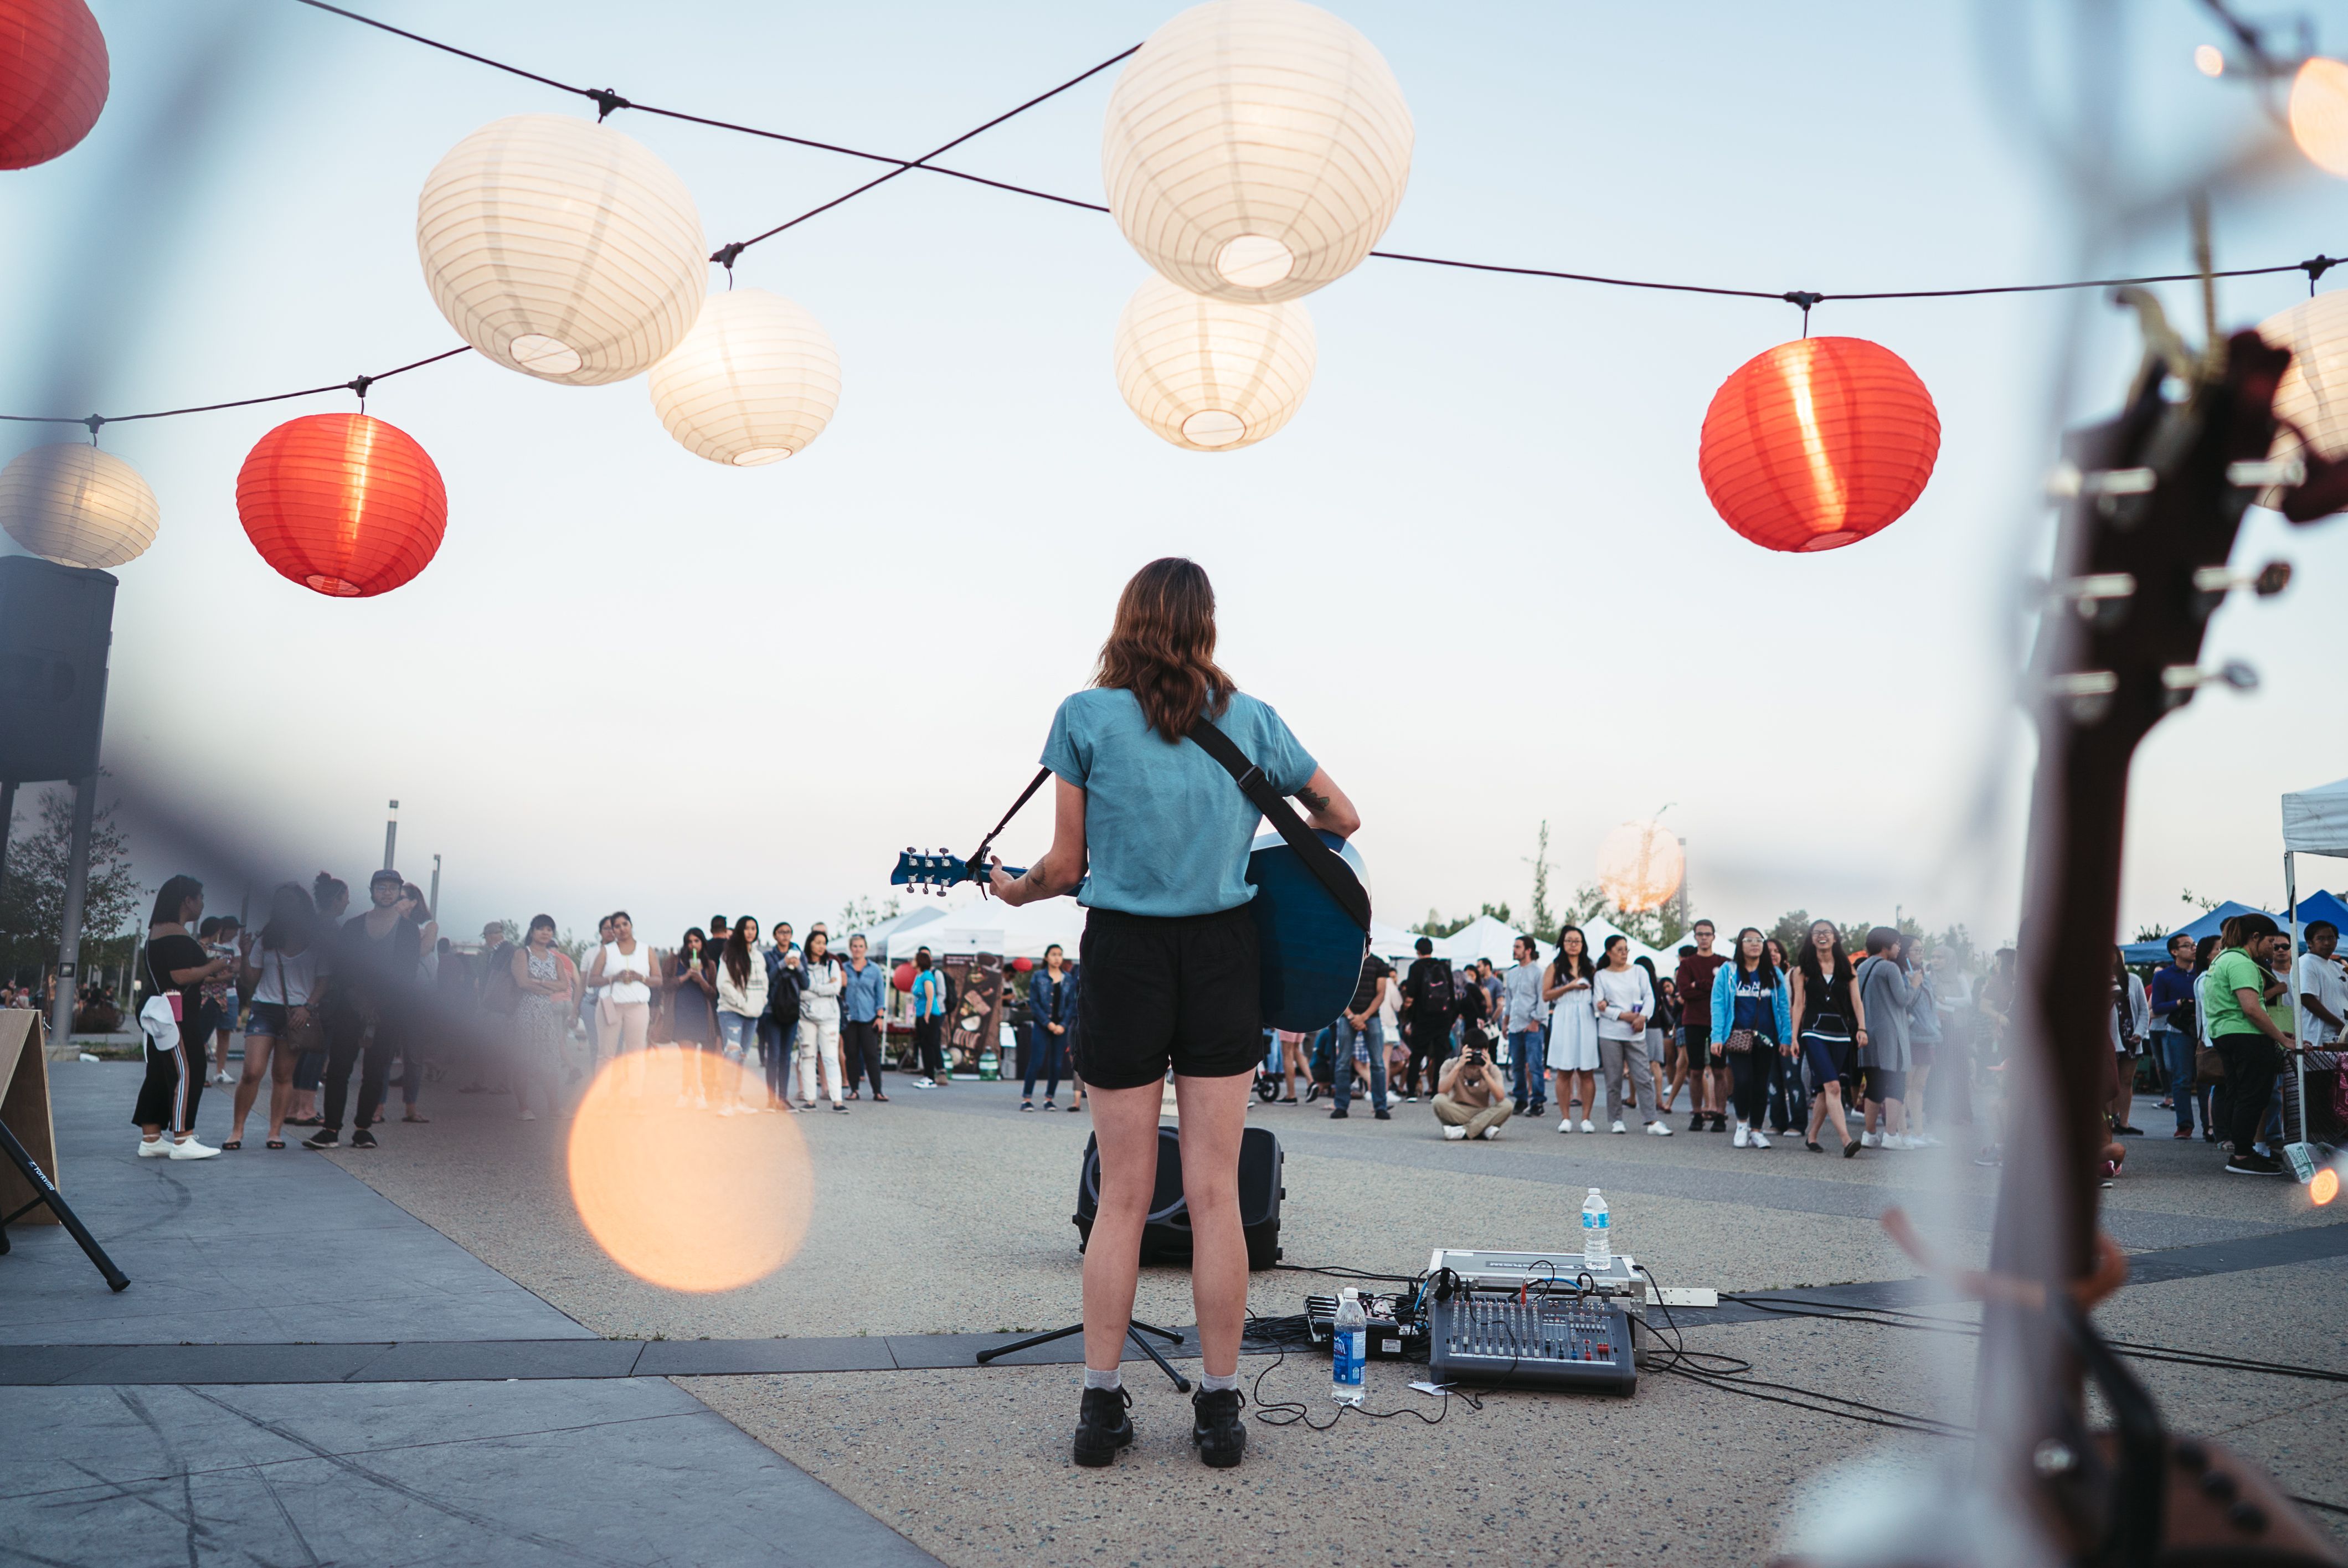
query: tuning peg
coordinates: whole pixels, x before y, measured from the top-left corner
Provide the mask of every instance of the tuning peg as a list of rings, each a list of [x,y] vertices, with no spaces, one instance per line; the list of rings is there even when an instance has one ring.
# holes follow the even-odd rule
[[[2036,583],[2039,595],[2046,603],[2069,605],[2082,619],[2106,628],[2116,622],[2137,590],[2137,581],[2132,573],[2108,572]]]
[[[2279,460],[2239,461],[2230,464],[2226,471],[2227,483],[2240,487],[2261,490],[2295,487],[2306,482],[2307,470],[2303,462],[2295,456]]]
[[[2196,569],[2192,581],[2197,597],[2197,610],[2207,616],[2230,591],[2248,588],[2262,598],[2276,596],[2290,585],[2293,569],[2288,561],[2274,559],[2255,570],[2231,569],[2221,565]]]
[[[2051,499],[2068,500],[2084,495],[2102,497],[2148,495],[2157,487],[2157,470],[2145,466],[2118,469],[2085,471],[2066,459],[2049,475],[2044,487]]]
[[[2223,685],[2240,692],[2255,691],[2260,683],[2259,676],[2251,666],[2242,661],[2229,661],[2213,670],[2205,670],[2190,665],[2170,666],[2163,669],[2161,678],[2168,707],[2176,708],[2190,701],[2199,689],[2208,685]]]
[[[2071,720],[2082,726],[2098,723],[2108,712],[2118,685],[2117,676],[2110,671],[2085,671],[2055,675],[2047,682],[2047,692],[2063,703]]]

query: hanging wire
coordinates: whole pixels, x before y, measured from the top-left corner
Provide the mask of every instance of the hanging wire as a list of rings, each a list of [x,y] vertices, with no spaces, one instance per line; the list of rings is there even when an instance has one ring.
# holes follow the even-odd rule
[[[385,372],[356,376],[347,381],[294,391],[212,404],[121,415],[55,416],[51,415],[0,415],[0,420],[12,422],[83,425],[88,428],[95,446],[98,429],[104,425],[160,418],[255,405],[340,391],[355,391],[364,402],[367,388],[376,382],[438,363],[471,351],[469,344],[458,346]]]
[[[1133,46],[912,159],[636,102],[613,89],[582,87],[378,20],[323,0],[294,0],[300,5],[593,102],[600,120],[621,108],[890,165],[889,171],[744,241],[729,242],[709,256],[726,269],[728,288],[733,287],[733,264],[745,251],[915,169],[1084,210],[1108,213],[1107,206],[942,166],[932,160],[1131,57],[1142,46]],[[1950,298],[2094,289],[2305,272],[2312,297],[2317,279],[2343,260],[2322,254],[2296,263],[2223,271],[1945,289],[1853,292],[1772,291],[1614,276],[1373,250],[1373,258],[1453,269],[1583,282],[1601,286],[1783,302],[1800,307],[1807,338],[1811,310],[1821,302]],[[376,374],[281,394],[124,415],[0,415],[0,422],[84,425],[95,441],[102,425],[231,409],[349,390],[359,395],[363,410],[367,384],[467,353],[467,344]]]

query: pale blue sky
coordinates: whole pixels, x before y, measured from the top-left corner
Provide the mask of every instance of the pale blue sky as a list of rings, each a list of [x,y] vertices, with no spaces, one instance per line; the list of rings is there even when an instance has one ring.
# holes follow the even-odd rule
[[[1827,304],[1813,329],[1877,338],[1918,369],[1944,422],[1940,471],[1919,506],[1882,538],[1823,558],[1769,557],[1718,523],[1695,477],[1697,425],[1722,378],[1800,326],[1791,307],[1372,263],[1307,300],[1320,335],[1317,382],[1294,424],[1258,449],[1203,456],[1163,446],[1120,404],[1107,369],[1110,328],[1145,269],[1106,218],[913,174],[748,253],[738,277],[805,304],[839,343],[846,389],[832,427],[788,465],[728,472],[688,456],[660,431],[643,384],[557,388],[469,357],[384,384],[368,405],[433,452],[452,497],[447,544],[416,583],[366,603],[325,601],[270,573],[235,523],[233,474],[261,433],[342,398],[108,429],[162,500],[158,546],[121,572],[108,755],[162,773],[196,809],[268,825],[290,872],[372,865],[386,795],[403,799],[405,869],[447,856],[450,927],[545,907],[572,924],[626,903],[660,936],[717,907],[818,917],[878,886],[900,846],[975,840],[1026,778],[1055,702],[1086,678],[1118,583],[1153,555],[1194,554],[1221,591],[1227,665],[1282,712],[1362,805],[1382,915],[1526,898],[1536,825],[1548,818],[1560,882],[1580,881],[1606,827],[1663,804],[1690,843],[1697,904],[1726,923],[1801,907],[2011,929],[2026,733],[2013,710],[2010,589],[2050,525],[2030,500],[2049,445],[2039,423],[2059,298]],[[1386,249],[1771,290],[1943,287],[2065,276],[2074,239],[2021,106],[2069,115],[2043,7],[1406,5],[1339,5],[1387,55],[1416,118],[1414,178]],[[3,406],[148,409],[343,380],[451,345],[415,260],[415,191],[447,147],[490,118],[584,103],[278,0],[203,6],[92,0],[114,48],[114,98],[88,143],[51,167],[0,178]],[[1139,39],[1175,9],[1154,4],[788,5],[375,0],[374,15],[553,76],[664,105],[911,157]],[[2174,914],[2178,886],[2251,899],[2277,897],[2276,794],[2348,774],[2333,650],[2348,533],[2292,537],[2300,584],[2280,603],[2223,612],[2211,648],[2261,668],[2254,699],[2209,698],[2166,725],[2140,759],[2125,908],[2129,925]],[[873,166],[623,112],[612,122],[660,153],[695,190],[713,249],[848,189]],[[2147,186],[2258,123],[2248,92],[2194,72],[2198,6],[2129,5],[2129,166]],[[956,152],[961,167],[1096,200],[1106,75]],[[2348,251],[2348,189],[2311,172],[2217,207],[2221,266]],[[2126,323],[2093,309],[2082,412],[2116,399],[2134,352]],[[2250,323],[2306,293],[2293,274],[2225,286],[2227,318]],[[2123,271],[2178,271],[2188,261],[2181,218],[2108,258]],[[1024,858],[1048,830],[1040,811],[1004,841]],[[1906,661],[1906,693],[1853,684]],[[2287,531],[2255,513],[2246,558]]]

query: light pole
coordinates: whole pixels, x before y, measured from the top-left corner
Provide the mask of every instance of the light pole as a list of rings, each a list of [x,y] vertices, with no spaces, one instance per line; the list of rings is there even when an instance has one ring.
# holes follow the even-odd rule
[[[436,853],[432,857],[433,868],[427,903],[427,914],[430,918],[438,919],[440,907],[440,882],[442,856]]]
[[[386,843],[383,867],[387,870],[396,868],[396,848],[398,801],[392,798],[388,803],[390,813],[386,825]]]

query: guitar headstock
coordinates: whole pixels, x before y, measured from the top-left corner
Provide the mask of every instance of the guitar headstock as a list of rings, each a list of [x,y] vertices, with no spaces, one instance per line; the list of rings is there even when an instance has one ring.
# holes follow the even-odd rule
[[[2065,721],[2077,740],[2128,753],[2162,716],[2188,702],[2203,686],[2255,687],[2256,673],[2239,661],[2207,670],[2199,663],[2209,617],[2237,589],[2271,596],[2290,582],[2290,567],[2280,560],[2243,570],[2229,564],[2244,510],[2261,498],[2304,522],[2348,501],[2348,466],[2303,456],[2271,462],[2276,426],[2271,405],[2291,354],[2244,330],[2212,355],[2188,354],[2169,333],[2150,296],[2130,290],[2129,300],[2146,318],[2147,357],[2126,408],[2116,419],[2071,433],[2052,488],[2069,504],[2063,529],[2061,574],[2048,588],[2049,603],[2034,666],[2053,705],[2049,717]],[[2182,383],[2182,398],[2166,390]]]
[[[942,849],[932,852],[923,852],[909,847],[901,853],[889,880],[892,886],[904,886],[922,892],[933,892],[942,896],[961,882],[986,883],[990,875],[987,866],[978,859],[957,856]],[[1007,874],[1014,876],[1024,875],[1024,867],[1004,867]]]

